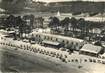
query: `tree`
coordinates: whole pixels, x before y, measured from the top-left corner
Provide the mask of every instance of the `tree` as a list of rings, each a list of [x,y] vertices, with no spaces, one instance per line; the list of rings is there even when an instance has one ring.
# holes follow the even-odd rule
[[[73,29],[73,33],[76,29],[77,27],[77,19],[73,17],[70,19],[70,22]]]
[[[81,35],[83,35],[86,29],[86,23],[84,19],[82,18],[81,17],[78,21],[78,26],[81,31]]]
[[[70,18],[69,17],[65,17],[65,19],[61,21],[61,26],[66,27],[68,27],[70,23]]]
[[[26,28],[25,21],[22,20],[20,16],[18,16],[17,19],[17,23],[19,27],[19,37],[21,38],[23,33],[26,31],[25,26]]]
[[[89,34],[89,30],[93,27],[91,27],[91,22],[89,21],[84,22],[87,24],[85,24],[86,30],[86,36],[90,35]]]
[[[41,25],[42,29],[43,27],[44,18],[43,17],[39,17],[39,21]]]
[[[66,17],[60,22],[61,26],[65,28],[64,31],[65,35],[68,35],[70,33],[68,31],[70,23],[70,18],[68,17]]]
[[[51,20],[49,24],[49,27],[56,27],[60,25],[60,21],[59,18],[55,17],[51,17],[48,19],[52,19]]]
[[[96,41],[94,45],[101,46],[102,46],[101,41],[97,41],[97,43]]]
[[[33,29],[34,21],[35,18],[33,14],[31,14],[30,17],[30,28]]]
[[[81,31],[81,35],[83,39],[84,37],[89,36],[90,38],[89,31],[91,29],[92,29],[91,23],[92,24],[90,21],[86,21],[82,18],[81,17],[78,21],[78,27]]]
[[[9,15],[6,19],[4,23],[4,26],[7,28],[15,27],[15,16],[11,15]]]

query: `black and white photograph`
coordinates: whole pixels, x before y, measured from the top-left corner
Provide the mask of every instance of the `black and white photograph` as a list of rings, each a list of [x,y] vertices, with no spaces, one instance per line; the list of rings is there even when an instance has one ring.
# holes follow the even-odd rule
[[[0,73],[105,73],[105,0],[0,0]]]

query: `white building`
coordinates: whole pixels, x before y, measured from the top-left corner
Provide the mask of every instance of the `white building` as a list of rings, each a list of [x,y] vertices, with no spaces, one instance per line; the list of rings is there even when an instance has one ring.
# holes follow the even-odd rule
[[[39,39],[39,42],[46,40],[49,41],[61,43],[64,43],[64,45],[69,45],[67,46],[72,45],[70,46],[74,47],[75,50],[79,50],[81,46],[83,46],[85,42],[84,40],[75,38],[69,37],[58,35],[50,34],[46,33],[42,33],[34,32],[30,34],[30,36],[33,35],[36,41],[37,40],[38,41]]]

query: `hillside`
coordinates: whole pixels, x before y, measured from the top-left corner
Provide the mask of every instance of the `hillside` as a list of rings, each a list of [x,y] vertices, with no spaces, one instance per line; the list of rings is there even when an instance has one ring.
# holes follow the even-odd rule
[[[31,2],[27,0],[18,0],[20,1],[16,0],[14,3],[14,0],[10,0],[6,1],[8,0],[3,0],[1,4],[0,3],[0,7],[5,9],[9,12],[19,12],[23,11],[27,12],[25,11],[30,12],[30,11],[33,12],[57,12],[59,11],[65,13],[71,13],[75,14],[84,13],[94,13],[92,14],[96,13],[95,14],[104,12],[105,10],[105,2],[91,2],[83,1],[85,2],[81,1],[77,1],[71,2],[72,1],[68,2],[54,2],[50,3],[40,2]]]
[[[54,3],[50,3],[46,8],[45,6],[46,11],[57,12],[57,11],[64,12],[68,12],[66,13],[70,12],[75,13],[76,12],[80,13],[81,12],[85,12],[83,13],[87,12],[91,12],[89,13],[94,12],[103,12],[105,9],[105,2],[83,2],[79,1],[77,2],[64,2]]]

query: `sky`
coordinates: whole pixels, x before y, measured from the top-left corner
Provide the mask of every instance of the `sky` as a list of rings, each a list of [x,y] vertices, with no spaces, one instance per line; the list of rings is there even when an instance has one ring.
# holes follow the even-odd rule
[[[105,3],[105,0],[34,0],[32,1],[37,1],[50,2],[56,2],[69,1],[92,1],[98,2],[102,1],[100,2],[104,1]]]

